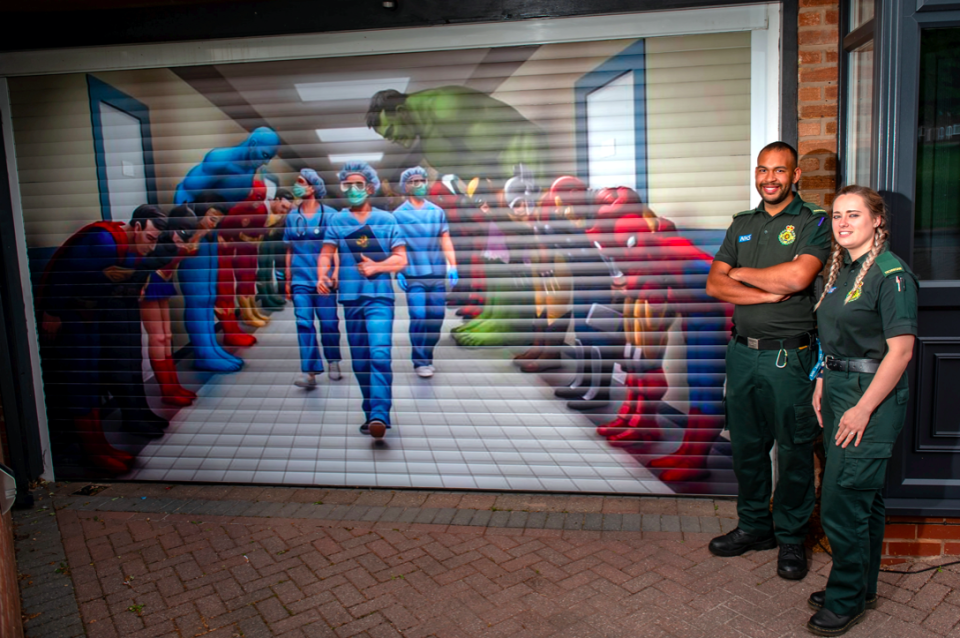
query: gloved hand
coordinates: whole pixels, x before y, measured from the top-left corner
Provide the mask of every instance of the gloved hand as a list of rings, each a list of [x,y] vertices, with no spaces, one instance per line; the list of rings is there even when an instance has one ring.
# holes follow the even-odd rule
[[[447,271],[447,278],[449,285],[451,289],[455,287],[459,280],[458,269],[454,266],[448,266]]]
[[[406,278],[403,273],[397,273],[396,278],[397,276],[397,282],[401,290],[405,292],[408,291],[408,283]]]

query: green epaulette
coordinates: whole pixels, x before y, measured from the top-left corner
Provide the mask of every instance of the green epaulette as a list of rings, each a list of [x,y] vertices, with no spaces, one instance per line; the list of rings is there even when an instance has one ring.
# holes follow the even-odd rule
[[[885,277],[888,277],[897,273],[906,272],[903,266],[895,256],[888,252],[884,252],[877,256],[875,262]]]
[[[827,211],[816,204],[804,201],[802,206],[807,209],[814,215],[826,215]]]
[[[737,213],[733,215],[734,218],[747,214],[751,214],[757,212],[757,209],[752,209],[750,210],[742,211]]]

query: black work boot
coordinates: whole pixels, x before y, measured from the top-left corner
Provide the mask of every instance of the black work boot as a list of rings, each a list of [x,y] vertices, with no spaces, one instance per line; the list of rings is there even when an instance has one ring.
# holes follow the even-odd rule
[[[805,547],[801,544],[791,544],[781,543],[778,559],[777,570],[778,575],[782,578],[792,580],[801,580],[808,574],[808,565]]]
[[[862,611],[857,614],[846,616],[840,616],[825,608],[818,611],[810,620],[807,625],[807,629],[813,634],[823,636],[838,636],[845,633],[854,626],[862,621],[864,617],[865,611]]]
[[[737,528],[727,534],[715,538],[710,541],[708,548],[712,554],[723,557],[739,556],[748,551],[773,549],[777,546],[777,542],[772,532],[764,536],[755,536]]]

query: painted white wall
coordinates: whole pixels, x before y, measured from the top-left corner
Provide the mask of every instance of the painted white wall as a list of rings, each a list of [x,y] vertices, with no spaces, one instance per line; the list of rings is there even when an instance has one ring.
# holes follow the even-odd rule
[[[587,98],[587,126],[589,186],[594,189],[621,186],[636,188],[636,146],[635,116],[636,108],[634,97],[635,73],[631,71],[589,94]]]

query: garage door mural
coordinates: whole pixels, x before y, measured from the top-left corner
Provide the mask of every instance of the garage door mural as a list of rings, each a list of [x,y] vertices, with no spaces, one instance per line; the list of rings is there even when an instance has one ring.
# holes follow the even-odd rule
[[[732,214],[750,207],[750,33],[735,33],[17,78],[8,83],[54,465],[58,478],[112,478],[145,480],[643,493],[736,493],[723,416],[724,355],[732,309],[704,295],[707,270]]]

